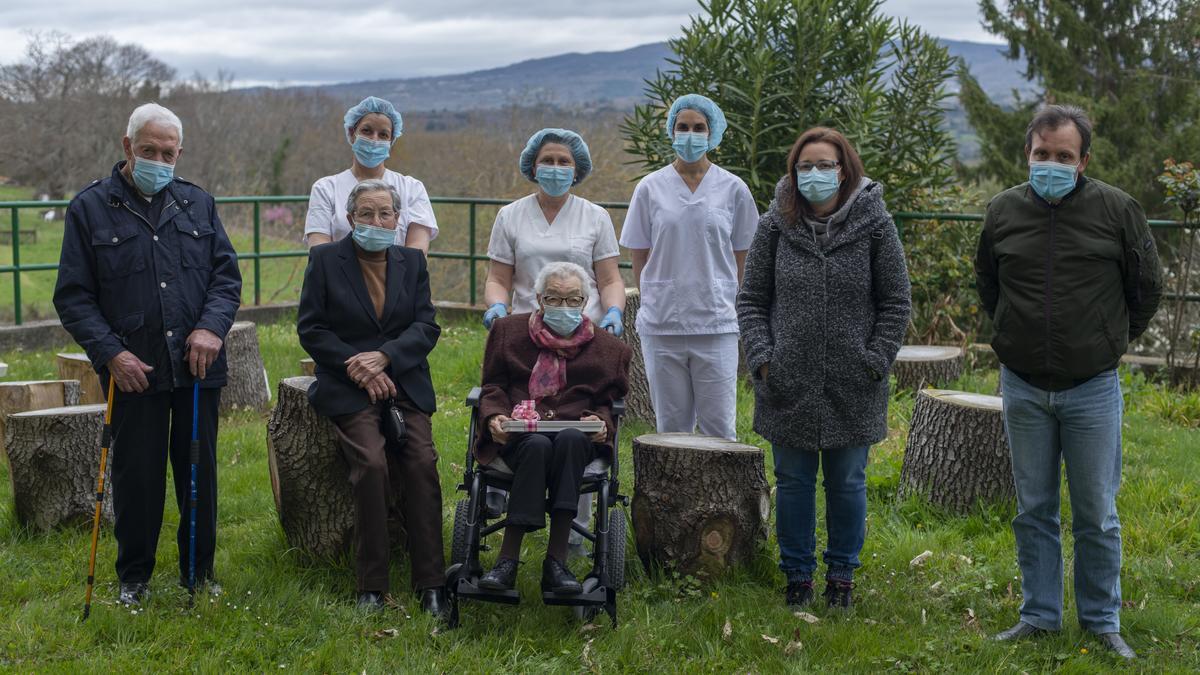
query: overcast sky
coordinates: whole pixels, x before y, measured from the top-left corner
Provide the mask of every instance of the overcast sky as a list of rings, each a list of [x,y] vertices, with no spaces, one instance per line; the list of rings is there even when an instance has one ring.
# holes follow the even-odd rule
[[[211,78],[219,68],[234,73],[238,84],[296,84],[411,77],[467,72],[568,52],[614,51],[674,37],[698,8],[697,0],[419,0],[351,3],[309,0],[264,0],[237,2],[230,0],[176,0],[157,11],[146,10],[150,3],[83,0],[3,0],[0,4],[0,64],[20,60],[27,40],[22,31],[62,31],[77,39],[102,34],[141,45],[186,76],[198,71]],[[884,0],[884,11],[918,24],[939,37],[964,40],[996,41],[980,28],[975,0]]]

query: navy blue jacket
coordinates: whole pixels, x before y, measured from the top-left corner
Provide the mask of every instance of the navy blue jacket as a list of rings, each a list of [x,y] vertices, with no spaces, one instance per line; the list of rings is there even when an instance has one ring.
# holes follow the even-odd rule
[[[162,191],[161,212],[153,226],[143,214],[146,206],[132,202],[140,198],[120,173],[125,161],[116,164],[110,177],[96,182],[79,192],[68,206],[54,304],[64,327],[84,349],[97,372],[107,380],[107,362],[126,349],[155,369],[146,375],[151,385],[146,394],[191,386],[192,377],[185,361],[187,336],[195,329],[206,329],[225,339],[240,303],[241,279],[235,251],[217,215],[213,197],[200,188],[177,177]],[[219,387],[226,383],[226,359],[224,347],[200,386]]]
[[[317,246],[310,251],[299,307],[297,328],[300,344],[314,360],[316,380],[307,391],[310,401],[318,413],[330,417],[358,412],[370,406],[368,394],[349,378],[344,362],[356,353],[380,350],[390,358],[389,374],[393,382],[419,410],[432,414],[437,409],[427,358],[441,335],[432,302],[426,260],[420,250],[392,245],[387,251],[386,293],[382,319],[378,318],[363,277],[352,236],[338,241]]]

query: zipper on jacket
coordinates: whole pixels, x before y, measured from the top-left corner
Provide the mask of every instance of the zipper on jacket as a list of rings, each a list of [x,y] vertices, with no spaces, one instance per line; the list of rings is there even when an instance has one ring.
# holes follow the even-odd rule
[[[152,232],[155,231],[155,227],[149,222],[147,218],[133,210],[128,204],[128,202],[122,202],[122,206],[128,211],[140,219],[150,228]]]
[[[1044,373],[1049,376],[1052,349],[1050,343],[1052,332],[1051,327],[1052,313],[1053,270],[1055,243],[1056,208],[1051,207],[1047,249],[1044,276],[1044,321],[1045,325],[1044,350]]]

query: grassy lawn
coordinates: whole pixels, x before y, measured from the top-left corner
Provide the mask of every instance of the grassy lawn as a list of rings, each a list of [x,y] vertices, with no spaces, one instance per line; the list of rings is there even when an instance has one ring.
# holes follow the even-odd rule
[[[1120,665],[1075,623],[1073,598],[1068,597],[1066,630],[1056,636],[1017,646],[991,644],[982,636],[1015,622],[1020,595],[1011,529],[1012,506],[981,509],[966,519],[951,517],[894,497],[913,398],[899,394],[892,403],[890,439],[873,450],[869,473],[869,528],[853,611],[844,614],[813,608],[817,623],[803,621],[784,608],[773,537],[755,564],[709,586],[660,572],[647,575],[635,559],[628,562],[630,584],[620,596],[621,624],[614,630],[605,620],[582,626],[567,609],[542,606],[537,587],[545,533],[527,539],[519,588],[526,602],[517,607],[464,603],[461,629],[443,632],[417,610],[407,587],[407,563],[394,556],[393,588],[400,606],[376,616],[361,616],[353,609],[354,574],[348,560],[314,561],[287,547],[279,527],[270,489],[265,446],[266,414],[239,412],[221,421],[220,524],[216,568],[226,594],[185,611],[185,593],[175,586],[174,508],[166,513],[151,603],[140,613],[117,607],[112,531],[101,533],[96,602],[90,622],[79,624],[91,525],[45,535],[16,525],[7,475],[0,485],[0,671],[192,671],[566,671],[773,672],[784,670],[1006,672],[1095,672]],[[1123,632],[1144,658],[1138,666],[1153,673],[1200,670],[1200,432],[1169,421],[1160,395],[1143,381],[1126,376],[1125,484],[1119,497],[1125,543]],[[478,379],[484,332],[473,324],[448,324],[431,361],[440,410],[435,417],[447,541],[462,468],[466,421],[460,399]],[[299,373],[300,351],[290,324],[258,328],[270,380]],[[0,354],[11,365],[10,380],[54,376],[49,352]],[[965,374],[958,388],[994,392],[995,371]],[[750,430],[750,397],[741,392],[738,433],[769,450]],[[631,437],[649,429],[630,424],[623,435],[626,458]],[[934,555],[916,568],[909,561],[927,549]],[[624,486],[632,490],[631,462],[625,462]]]

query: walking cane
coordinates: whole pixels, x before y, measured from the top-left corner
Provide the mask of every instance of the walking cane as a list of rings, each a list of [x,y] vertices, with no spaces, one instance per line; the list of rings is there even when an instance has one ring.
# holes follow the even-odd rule
[[[114,394],[114,379],[110,372],[105,417],[101,440],[101,453],[97,483],[96,498],[91,544],[85,601],[82,618],[85,622],[89,617],[94,583],[94,574],[101,514],[104,492],[104,487],[107,456],[112,440],[111,422]]]
[[[197,478],[199,457],[198,418],[199,380],[195,378],[193,386],[193,407],[192,432],[190,444],[190,491],[189,506],[190,510],[189,523],[188,580],[189,608],[193,605],[195,588],[195,554],[197,499]]]

